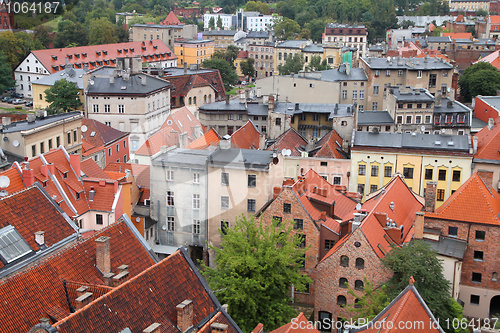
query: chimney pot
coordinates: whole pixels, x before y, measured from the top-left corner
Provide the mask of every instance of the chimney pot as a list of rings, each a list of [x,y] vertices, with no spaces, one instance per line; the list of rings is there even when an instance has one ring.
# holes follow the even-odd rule
[[[101,236],[95,240],[96,244],[96,266],[102,274],[111,273],[110,252],[110,237],[105,236]]]
[[[35,242],[40,246],[45,245],[44,237],[45,231],[38,231],[36,232],[35,233]]]
[[[178,305],[176,306],[177,312],[177,326],[181,332],[186,332],[189,328],[193,326],[193,304],[192,300],[190,300],[186,299]]]
[[[212,333],[226,333],[228,329],[228,325],[220,323],[212,323],[211,325]]]
[[[35,180],[34,179],[34,170],[30,169],[29,170],[29,165],[26,165],[26,168],[22,170],[22,172],[23,180],[26,186],[28,187],[34,184]]]
[[[113,286],[113,278],[115,274],[110,272],[103,275],[104,281],[106,286]]]
[[[93,293],[89,292],[87,292],[75,299],[76,310],[79,310],[91,302],[92,300]]]
[[[87,292],[88,288],[87,286],[82,286],[77,289],[76,290],[77,294],[77,298],[83,295]]]

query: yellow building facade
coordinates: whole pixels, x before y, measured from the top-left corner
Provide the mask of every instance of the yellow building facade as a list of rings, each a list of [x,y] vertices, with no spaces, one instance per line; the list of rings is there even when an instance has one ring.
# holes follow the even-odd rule
[[[469,148],[467,136],[434,135],[426,134],[414,135],[407,133],[380,133],[356,132],[356,136],[363,136],[362,140],[355,140],[351,152],[351,175],[349,183],[350,191],[361,193],[364,199],[370,194],[387,184],[395,173],[402,174],[407,185],[414,192],[423,196],[428,182],[436,182],[436,207],[438,207],[471,176],[472,152]],[[403,143],[414,139],[414,146],[405,144],[399,147],[395,144],[400,138]],[[429,144],[436,145],[435,149],[428,148]],[[378,144],[382,139],[384,143]],[[379,135],[385,137],[380,139]]]
[[[210,59],[214,52],[214,42],[207,40],[184,40],[180,41],[176,41],[175,44],[174,52],[178,59],[177,63],[178,67],[184,67],[184,63],[188,66],[197,64],[200,65],[202,64],[204,60]]]

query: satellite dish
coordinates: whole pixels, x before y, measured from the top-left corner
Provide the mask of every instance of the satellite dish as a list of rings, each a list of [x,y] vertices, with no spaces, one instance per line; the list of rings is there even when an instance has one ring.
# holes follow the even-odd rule
[[[13,144],[14,147],[18,147],[20,144],[18,140],[14,140],[12,144]]]
[[[93,80],[89,80],[89,84],[92,85],[94,85],[94,81]]]
[[[291,150],[289,149],[283,149],[282,151],[282,155],[285,156],[290,156],[291,154]]]
[[[4,176],[0,176],[0,188],[4,189],[8,187],[10,184],[10,180],[8,176],[2,175]]]
[[[362,207],[360,203],[357,203],[356,206],[356,210],[359,210],[357,211],[361,210],[361,206]]]
[[[421,127],[421,131],[424,132],[425,131],[425,127],[423,124]]]
[[[85,133],[88,129],[89,128],[85,125],[82,125],[81,128],[81,132]]]
[[[136,222],[140,222],[141,221],[140,217],[137,217],[136,220]]]

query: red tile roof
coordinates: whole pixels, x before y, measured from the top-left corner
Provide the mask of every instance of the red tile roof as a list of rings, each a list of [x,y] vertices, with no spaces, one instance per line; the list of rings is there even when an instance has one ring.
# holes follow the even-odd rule
[[[472,39],[472,33],[468,32],[463,32],[465,33],[443,33],[442,37],[452,37],[450,38],[454,40],[457,39]]]
[[[195,140],[185,148],[190,149],[195,149],[204,150],[208,148],[210,146],[217,146],[219,143],[221,138],[220,136],[214,128],[212,128],[202,136]]]
[[[0,176],[6,176],[9,178],[10,182],[9,186],[4,190],[9,194],[19,191],[27,187],[24,184],[19,164],[16,162],[14,162],[10,169],[0,172]]]
[[[110,179],[110,178],[92,158],[88,158],[88,159],[82,161],[81,164],[81,170],[85,175],[86,176],[91,178]]]
[[[291,156],[301,156],[301,152],[305,150],[307,144],[307,140],[302,136],[292,127],[286,131],[279,136],[272,145],[267,148],[267,150],[277,150],[281,152],[284,149],[291,149]]]
[[[315,157],[329,158],[344,159],[345,155],[341,153],[343,145],[343,140],[338,134],[335,130],[332,130],[329,132],[315,144],[315,149],[313,153],[308,155]]]
[[[473,63],[475,64],[479,62],[487,62],[491,64],[493,66],[498,69],[500,69],[500,50],[497,50],[493,52],[482,58]]]
[[[440,207],[436,209],[434,213],[427,212],[424,216],[448,220],[463,221],[486,224],[500,225],[500,195],[495,191],[488,188],[478,174],[474,173],[471,177],[454,192]]]
[[[95,45],[67,48],[58,48],[32,51],[32,53],[38,60],[51,74],[64,69],[66,58],[68,58],[68,62],[74,64],[78,68],[82,68],[85,64],[89,65],[89,69],[105,66],[116,66],[116,58],[121,57],[127,57],[142,56],[144,62],[147,62],[145,57],[153,57],[154,61],[163,61],[177,59],[174,53],[160,40],[153,40],[145,42],[130,42],[110,44]]]
[[[82,120],[82,126],[86,125],[87,129],[85,132],[82,131],[83,140],[86,142],[91,144],[93,148],[101,146],[105,146],[105,147],[114,142],[129,135],[129,133],[123,132],[106,125],[103,123],[96,120],[84,118]]]
[[[386,333],[407,332],[432,333],[444,333],[437,321],[415,287],[413,285],[409,285],[383,310],[369,323],[355,332],[381,332]],[[400,329],[412,324],[415,325],[419,323],[418,330],[416,326],[409,329]],[[436,328],[432,323],[436,323]]]
[[[84,178],[83,181],[84,184],[86,197],[89,198],[88,204],[91,210],[103,212],[113,212],[114,210],[113,204],[116,198],[118,189],[118,184],[117,180],[103,180],[91,178]],[[89,192],[90,192],[93,186],[95,193],[94,199],[90,200]],[[114,220],[108,222],[111,223],[115,222]]]
[[[308,320],[302,312],[295,318],[294,318],[288,323],[270,332],[271,333],[292,333],[290,332],[297,333],[319,333],[320,331],[314,328],[314,325],[309,324]]]
[[[2,297],[0,304],[0,312],[2,316],[0,323],[0,331],[5,332],[12,331],[13,327],[20,332],[27,332],[44,317],[48,317],[49,313],[56,318],[69,314],[70,310],[66,296],[64,281],[72,281],[91,286],[91,290],[100,290],[97,295],[102,294],[104,282],[103,276],[96,267],[96,248],[95,239],[101,236],[110,236],[111,269],[114,273],[118,272],[118,267],[124,264],[128,265],[128,271],[132,278],[154,264],[153,259],[125,222],[113,224],[88,238],[82,239],[64,248],[45,260],[29,267],[14,275],[0,281],[0,293]],[[72,285],[67,285],[69,292],[73,289]],[[75,306],[74,299],[70,299],[71,305]],[[106,316],[102,318],[111,318]]]
[[[182,133],[187,133],[187,145],[203,134],[204,127],[201,123],[191,112],[186,106],[173,111],[167,118],[161,129],[146,140],[144,144],[136,150],[135,154],[147,156],[151,156],[161,151],[161,146],[166,146],[170,147],[175,145],[179,147]]]
[[[478,148],[476,154],[474,155],[474,159],[488,160],[499,161],[500,159],[500,118],[495,119],[495,124],[491,130],[487,126],[474,135],[474,136],[478,138]]]
[[[164,25],[184,25],[177,17],[173,11],[170,11],[166,18],[159,24]]]
[[[150,188],[150,165],[137,164],[125,163],[113,162],[108,164],[104,170],[107,172],[116,172],[125,173],[126,170],[130,170],[133,177],[137,185],[143,188]]]
[[[253,123],[250,119],[247,123],[234,132],[231,136],[231,148],[250,149],[259,149],[259,141],[261,133],[257,129]]]
[[[196,326],[205,324],[205,320],[209,320],[215,318],[213,322],[230,324],[227,333],[234,333],[241,332],[235,324],[220,311],[220,305],[213,295],[208,291],[194,265],[187,257],[185,251],[178,251],[124,283],[110,292],[62,320],[53,325],[61,333],[69,332],[73,333],[93,331],[98,332],[119,332],[126,326],[133,332],[142,332],[145,328],[154,323],[161,323],[161,332],[178,332],[177,311],[176,306],[185,300],[191,300],[193,305],[193,324]],[[203,331],[211,331],[206,329],[206,325],[201,327]],[[103,315],[108,312],[113,315]]]
[[[238,59],[247,59],[248,57],[248,51],[240,51],[237,56]]]
[[[413,193],[399,176],[395,176],[390,182],[378,191],[362,205],[361,212],[365,211],[367,215],[363,220],[359,228],[363,233],[374,251],[380,258],[384,257],[391,249],[393,245],[399,246],[409,239],[408,234],[413,230],[412,228],[416,212],[421,210],[423,206],[421,199],[416,197]],[[390,228],[386,230],[385,228],[387,220],[391,220],[397,224],[397,228],[402,227],[398,235],[402,235],[401,239],[393,239],[390,234]],[[325,256],[322,260],[324,260],[337,251],[350,236],[353,233],[349,233],[340,240]],[[345,220],[351,219],[356,211],[352,211]],[[391,209],[391,203],[395,203],[393,209]]]
[[[491,23],[494,24],[500,24],[500,15],[490,15],[489,18]]]
[[[168,81],[172,84],[171,93],[171,97],[181,97],[186,96],[192,87],[192,83],[196,82],[197,87],[204,86],[209,86],[213,88],[215,92],[217,92],[219,98],[225,98],[226,93],[222,79],[218,70],[203,70],[205,71],[194,74],[188,74],[176,76],[166,76],[162,78]],[[215,98],[215,94],[213,97]]]

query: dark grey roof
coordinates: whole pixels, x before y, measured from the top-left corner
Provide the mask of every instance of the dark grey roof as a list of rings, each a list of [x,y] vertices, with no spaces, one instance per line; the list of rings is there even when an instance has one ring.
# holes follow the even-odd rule
[[[332,69],[315,72],[311,73],[311,74],[307,72],[298,74],[300,78],[306,78],[318,80],[319,75],[320,73],[320,80],[329,82],[350,81],[367,81],[368,79],[365,72],[362,68],[351,68],[349,76],[347,75],[345,69],[345,65],[343,64],[336,69]]]
[[[218,70],[214,69],[207,69],[201,68],[196,70],[192,70],[188,68],[186,69],[186,73],[184,73],[184,68],[174,67],[163,68],[165,78],[166,77],[170,76],[174,76],[189,75],[204,73],[212,72],[216,72]]]
[[[268,31],[250,31],[246,36],[246,38],[269,38],[270,36],[270,32]]]
[[[434,97],[425,89],[408,87],[403,88],[395,87],[394,88],[390,87],[391,91],[395,98],[397,102],[421,102],[425,103],[434,101]]]
[[[210,156],[209,161],[209,165],[215,167],[230,167],[250,169],[267,170],[273,159],[272,151],[253,150],[245,149],[231,148],[229,149],[216,149]]]
[[[451,37],[450,36],[446,37],[438,36],[431,36],[427,37],[427,42],[430,43],[451,43],[452,41]]]
[[[84,69],[75,69],[71,67],[64,68],[65,69],[47,76],[44,76],[39,79],[32,82],[32,84],[36,84],[50,86],[54,86],[55,82],[60,80],[65,79],[70,82],[74,82],[79,89],[84,89],[83,82],[83,75],[88,71]]]
[[[210,31],[205,31],[203,32],[203,36],[233,36],[235,35],[237,31],[235,30],[214,30]]]
[[[323,47],[320,45],[315,44],[311,44],[304,47],[302,51],[304,52],[317,53],[322,53],[323,51]]]
[[[406,40],[409,42],[419,42],[422,48],[427,48],[428,46],[427,39],[423,38],[410,38]]]
[[[179,164],[183,165],[185,164],[189,166],[205,166],[207,159],[210,154],[210,152],[206,150],[184,149],[176,148],[178,149],[173,149],[159,155],[152,160],[152,165],[173,165],[171,164],[179,165]]]
[[[363,25],[351,25],[347,24],[333,23],[329,23],[325,26],[328,28],[367,28]]]
[[[467,246],[467,242],[463,240],[453,238],[445,237],[440,237],[439,241],[436,241],[428,239],[424,239],[425,242],[430,245],[431,249],[437,252],[441,255],[454,258],[463,259],[465,251]]]
[[[474,44],[481,45],[486,45],[493,46],[495,45],[495,41],[491,39],[476,39],[474,43]]]
[[[359,111],[358,114],[358,125],[386,125],[394,125],[394,121],[388,111]]]
[[[467,112],[467,113],[471,112],[471,109],[461,103],[457,101],[452,101],[445,97],[442,100],[441,106],[434,106],[434,113],[462,113]]]
[[[123,77],[118,77],[114,78],[114,83],[110,83],[109,77],[94,77],[92,80],[94,84],[90,84],[90,79],[87,88],[87,94],[100,94],[121,95],[125,94],[144,95],[160,90],[164,89],[170,86],[168,82],[150,75],[142,74],[131,74],[129,80],[124,80]],[[146,76],[146,83],[144,86],[141,81],[141,76]]]
[[[305,46],[306,45],[311,44],[311,41],[305,40],[288,40],[277,44],[276,48],[296,48],[298,49]]]
[[[371,69],[397,69],[420,70],[429,70],[448,69],[452,69],[453,66],[440,58],[396,58],[392,58],[390,62],[385,58],[375,58],[362,58],[361,60],[365,62]]]
[[[473,116],[471,124],[471,128],[476,129],[480,129],[484,128],[487,124],[487,123]]]
[[[374,52],[379,51],[383,51],[383,49],[382,45],[375,45],[370,47],[369,46],[369,51],[373,51]]]
[[[10,133],[19,132],[23,131],[30,130],[43,126],[59,121],[79,116],[82,117],[82,113],[78,111],[72,111],[74,112],[62,113],[63,114],[50,115],[46,117],[40,118],[36,118],[35,121],[30,123],[26,120],[21,121],[13,122],[9,125],[1,130],[2,133]]]
[[[356,131],[353,144],[353,148],[358,146],[384,148],[409,149],[444,150],[458,152],[469,152],[469,136],[463,135],[441,135],[414,133],[376,133]]]
[[[455,43],[468,44],[473,44],[474,42],[473,40],[469,39],[455,39]]]

